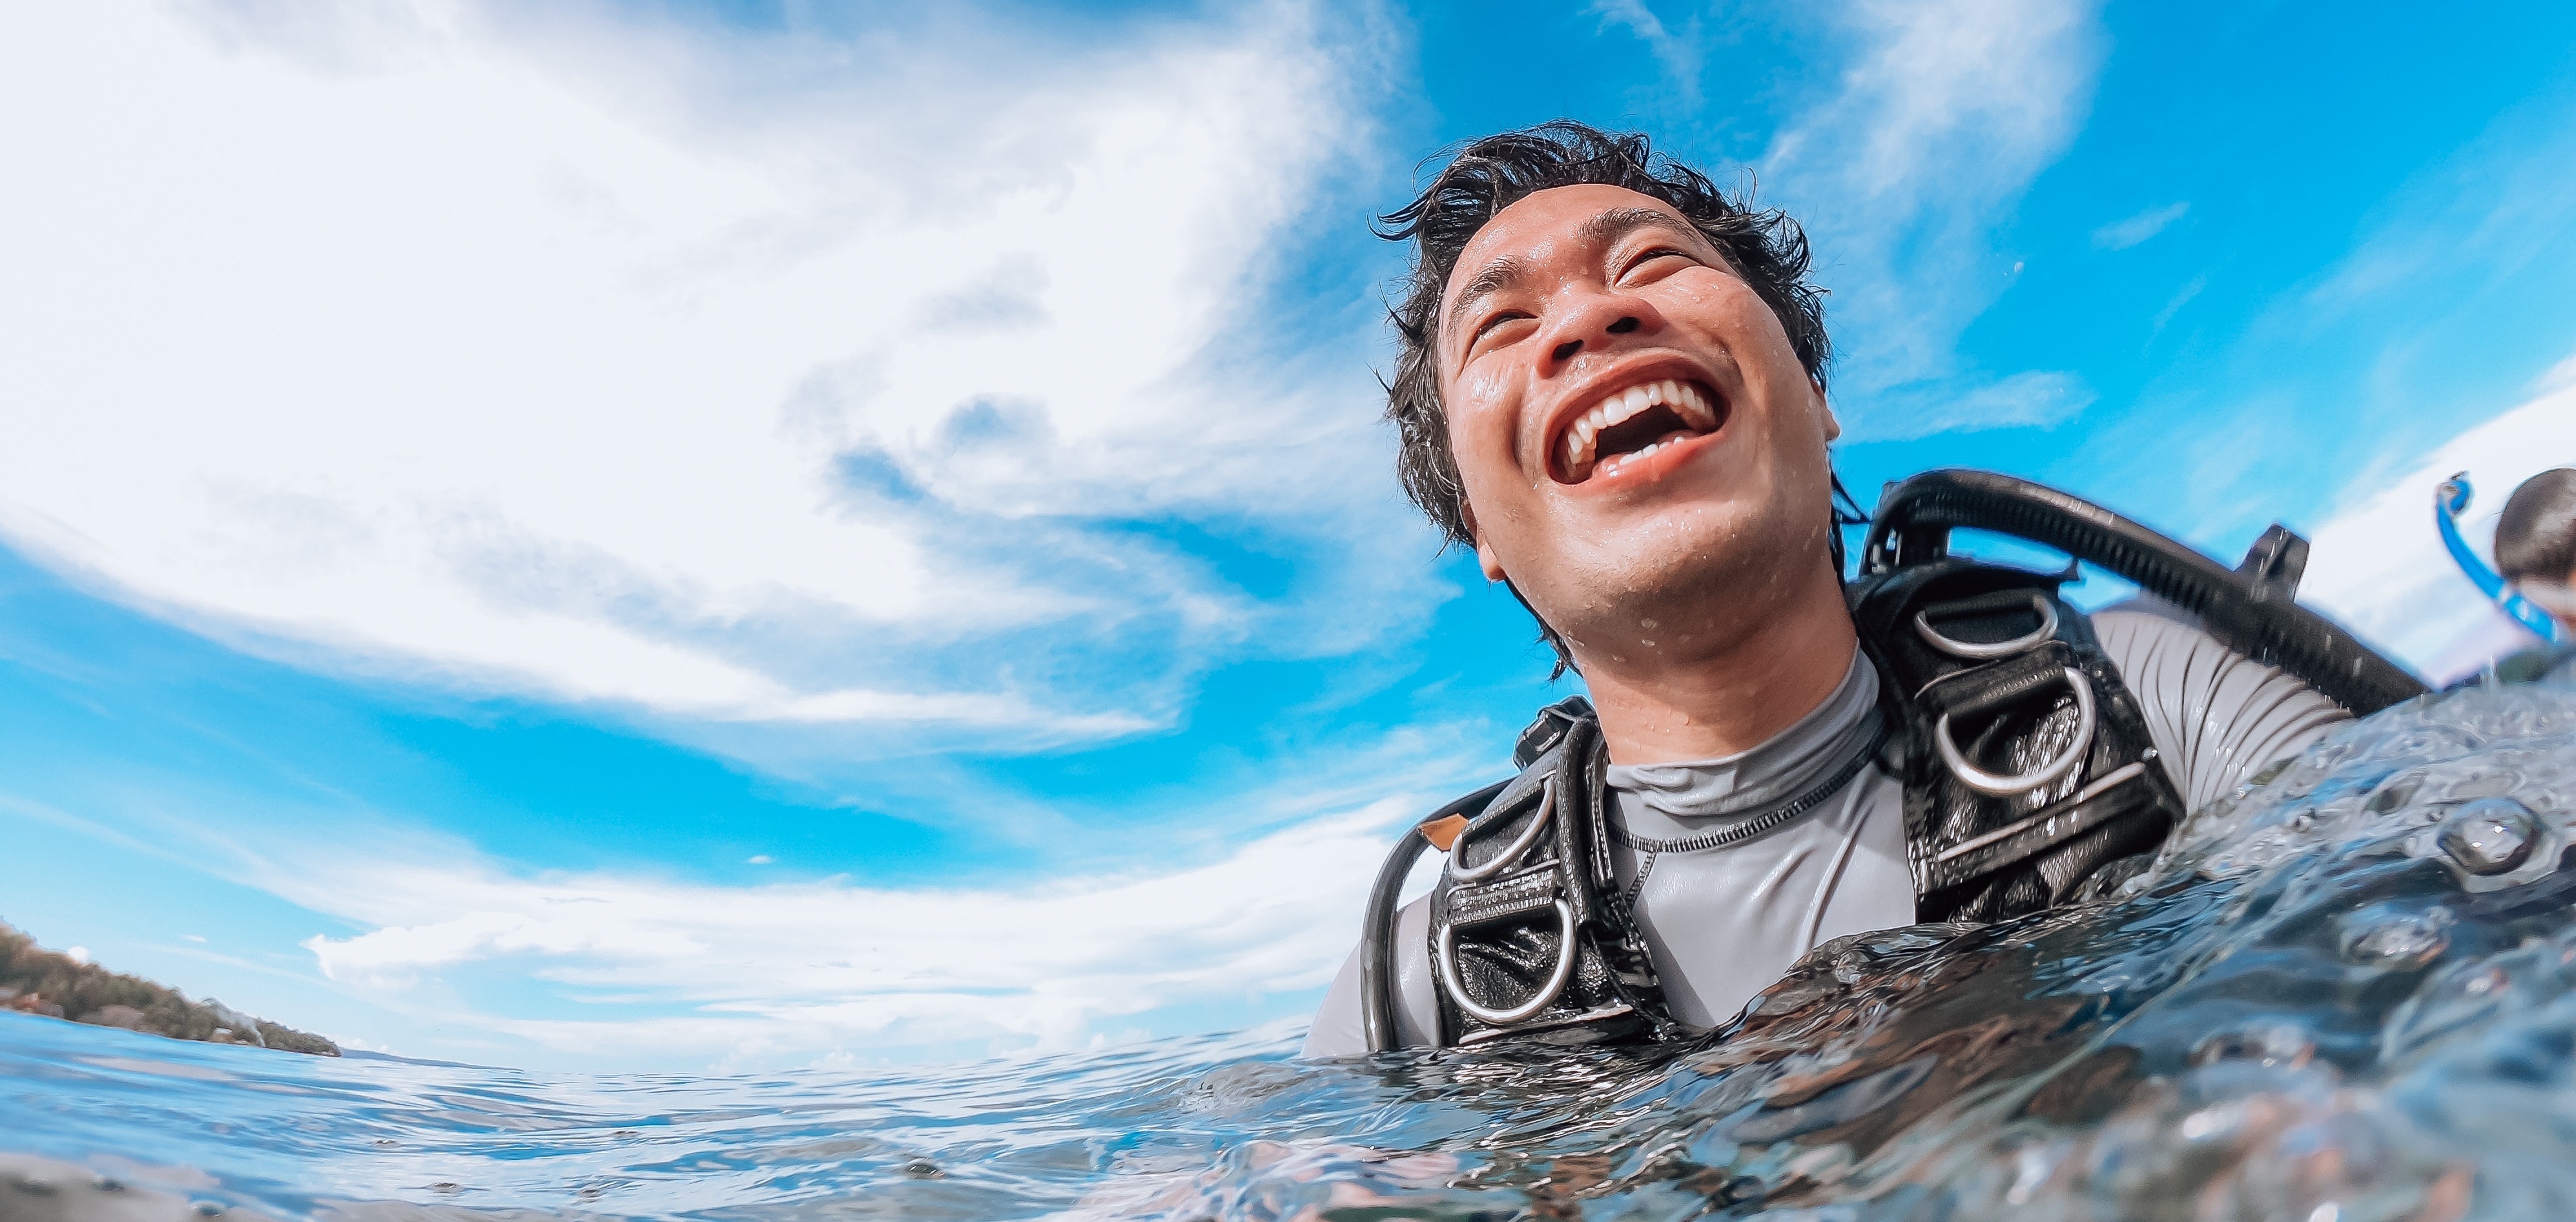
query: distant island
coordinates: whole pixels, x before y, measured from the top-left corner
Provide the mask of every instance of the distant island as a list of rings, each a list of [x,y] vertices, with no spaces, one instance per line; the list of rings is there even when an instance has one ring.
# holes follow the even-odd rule
[[[30,936],[0,921],[0,1009],[201,1042],[241,1044],[322,1056],[339,1056],[341,1051],[333,1041],[236,1011],[213,998],[197,1003],[175,989],[38,948]]]

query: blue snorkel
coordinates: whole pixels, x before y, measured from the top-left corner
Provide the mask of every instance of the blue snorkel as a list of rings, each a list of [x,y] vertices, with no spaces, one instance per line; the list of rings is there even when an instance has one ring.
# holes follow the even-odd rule
[[[2559,642],[2559,630],[2552,615],[2513,588],[2469,546],[2460,533],[2455,517],[2469,505],[2473,489],[2464,471],[2437,486],[2435,497],[2435,523],[2448,551],[2472,583],[2510,619],[2552,646]]]

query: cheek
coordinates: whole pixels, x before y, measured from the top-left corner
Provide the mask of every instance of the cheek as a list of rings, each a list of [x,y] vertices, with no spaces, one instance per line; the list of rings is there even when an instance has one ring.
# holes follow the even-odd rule
[[[1461,450],[1472,449],[1480,453],[1509,453],[1513,448],[1513,423],[1508,394],[1501,378],[1494,374],[1471,368],[1457,377],[1446,394],[1453,435]]]
[[[1755,337],[1760,347],[1759,360],[1771,380],[1796,385],[1806,385],[1808,376],[1778,317],[1760,297],[1747,286],[1732,305],[1741,333]]]

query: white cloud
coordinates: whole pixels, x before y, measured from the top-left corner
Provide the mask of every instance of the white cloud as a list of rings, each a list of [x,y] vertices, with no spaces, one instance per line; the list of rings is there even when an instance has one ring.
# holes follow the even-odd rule
[[[2572,353],[2567,357],[2559,361],[2534,381],[2532,389],[2537,393],[2544,395],[2576,386],[2576,353]]]
[[[1241,520],[1366,568],[1403,542],[1363,527],[1383,492],[1324,476],[1377,447],[1358,360],[1340,382],[1225,346],[1318,175],[1356,149],[1348,64],[1288,5],[1214,25],[1161,25],[1080,58],[877,36],[720,36],[597,16],[539,21],[468,3],[416,0],[318,12],[110,1],[15,9],[0,40],[0,139],[15,187],[1,209],[0,534],[124,597],[249,646],[303,660],[718,720],[939,721],[1076,736],[1123,733],[1162,715],[1154,685],[1257,628],[1292,651],[1308,634],[1175,549],[1097,520],[1177,514]],[[1417,565],[1349,583],[1364,595],[1421,580]]]
[[[660,1063],[779,1063],[859,1042],[880,1049],[977,1041],[1054,1050],[1081,1046],[1100,1022],[1179,1004],[1312,989],[1324,983],[1354,940],[1361,901],[1395,824],[1420,810],[1410,795],[1292,824],[1197,868],[1051,881],[1024,889],[881,889],[831,881],[730,888],[602,874],[517,878],[468,857],[308,860],[271,884],[291,901],[371,927],[351,937],[307,941],[329,977],[395,1007],[443,1004],[443,978],[488,966],[514,980],[533,980],[597,1018],[532,1017],[560,1007],[519,1000],[497,1014],[457,1006],[437,1016],[444,1030],[496,1032],[535,1044],[544,1058],[649,1057]]]
[[[1989,394],[1998,380],[1960,366],[1955,347],[1964,329],[2006,286],[2014,264],[1989,246],[1992,227],[2069,144],[2087,106],[2103,43],[2092,5],[2032,1],[1856,4],[1849,18],[1861,42],[1836,96],[1780,135],[1763,159],[1763,176],[1816,238],[1820,280],[1835,291],[1827,304],[1841,355],[1836,387],[1850,440],[1921,436],[1915,424],[1928,402],[1950,403],[1943,427],[1961,429],[2029,423],[2031,382],[2015,393]],[[1966,410],[1977,403],[2002,413],[1986,419]]]
[[[2447,555],[2434,526],[2433,489],[2454,473],[2467,471],[2476,491],[2462,533],[2484,551],[2492,537],[2496,515],[2516,485],[2542,470],[2576,463],[2576,387],[2552,391],[2461,434],[2391,479],[2381,472],[2345,494],[2346,507],[2316,531],[2301,596],[2438,683],[2466,674],[2497,653],[2536,644],[2491,607]]]
[[[1675,33],[1641,0],[1594,0],[1587,11],[1600,17],[1600,30],[1621,27],[1646,44],[1663,71],[1665,85],[1674,92],[1673,101],[1684,107],[1696,107],[1701,101],[1699,82],[1703,57],[1696,38],[1698,21],[1695,16],[1680,34]]]
[[[217,916],[219,956],[201,946],[165,947],[216,966],[163,978],[305,1029],[415,1056],[537,1068],[633,1070],[793,1066],[841,1049],[897,1060],[955,1060],[1006,1051],[1069,1048],[1143,1029],[1161,1035],[1301,1016],[1355,942],[1365,893],[1403,823],[1496,776],[1496,727],[1470,721],[1396,729],[1304,755],[1296,767],[1211,793],[1138,792],[1126,804],[1127,825],[1076,828],[1036,853],[972,852],[923,863],[853,845],[848,875],[815,877],[819,846],[712,865],[692,852],[656,854],[626,829],[606,832],[600,867],[549,871],[425,825],[418,811],[377,808],[321,783],[236,788],[218,767],[171,776],[90,774],[56,801],[0,794],[0,832],[13,820],[155,868],[184,908]],[[158,917],[124,933],[127,943],[163,941]],[[1437,862],[1423,862],[1407,894],[1426,891]]]
[[[2188,201],[2151,209],[2098,228],[2091,234],[2095,247],[2107,250],[2124,250],[2141,244],[2159,234],[2189,211]]]
[[[1933,390],[1915,389],[1891,391],[1873,401],[1869,439],[1883,441],[1914,439],[1947,432],[2014,427],[2052,427],[2075,417],[2098,397],[2080,376],[2066,371],[2027,371],[1994,381]]]

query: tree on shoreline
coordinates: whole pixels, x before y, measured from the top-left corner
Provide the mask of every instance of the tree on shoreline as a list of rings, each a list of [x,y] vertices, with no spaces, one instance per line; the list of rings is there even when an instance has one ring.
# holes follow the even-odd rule
[[[174,989],[37,947],[31,937],[0,921],[0,1009],[201,1042],[244,1044],[315,1055],[338,1056],[340,1050],[331,1040],[238,1012],[210,997],[201,1003]]]

